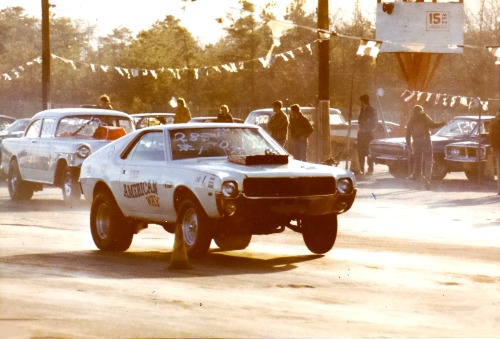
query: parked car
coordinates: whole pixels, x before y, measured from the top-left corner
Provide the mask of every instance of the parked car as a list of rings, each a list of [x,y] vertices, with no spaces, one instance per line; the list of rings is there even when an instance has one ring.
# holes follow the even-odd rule
[[[479,140],[458,142],[452,143],[445,146],[445,159],[447,166],[455,170],[453,171],[464,172],[468,180],[474,181],[478,181],[480,176],[482,180],[494,180],[495,175],[494,154],[490,143],[488,139],[488,135],[486,132]]]
[[[86,108],[66,108],[46,110],[35,114],[29,123],[23,135],[19,138],[9,138],[2,141],[2,153],[1,168],[8,177],[8,188],[11,199],[16,200],[25,200],[30,199],[35,191],[41,191],[46,184],[62,187],[63,199],[68,200],[79,199],[81,194],[78,182],[80,167],[84,159],[92,153],[109,142],[135,130],[133,122],[129,115],[120,111]]]
[[[481,134],[490,123],[493,116],[461,116],[457,116],[452,119],[443,127],[431,136],[431,140],[433,148],[433,161],[432,180],[441,180],[450,172],[458,171],[457,167],[445,161],[445,146],[451,143],[461,141],[477,141]],[[405,137],[399,138],[389,138],[373,140],[370,144],[370,155],[376,164],[383,164],[388,166],[391,174],[395,177],[399,178],[408,176],[412,165],[412,159],[408,156],[408,152]]]
[[[281,233],[286,228],[301,233],[308,249],[315,253],[326,253],[333,247],[337,233],[337,215],[348,211],[352,205],[357,191],[355,178],[352,172],[331,166],[314,164],[295,160],[269,135],[261,127],[235,123],[193,124],[187,123],[156,126],[136,131],[100,149],[85,160],[82,166],[80,180],[85,198],[91,201],[90,223],[93,240],[99,249],[109,251],[126,251],[131,244],[133,235],[149,224],[159,224],[172,234],[177,223],[181,225],[188,253],[192,255],[202,255],[208,252],[212,239],[221,250],[246,249],[253,235]]]
[[[11,124],[16,120],[16,118],[4,115],[0,115],[0,131],[4,129]]]
[[[172,124],[174,120],[175,113],[136,113],[130,115],[134,121],[136,129],[139,129],[151,126],[156,126],[162,124]]]
[[[207,116],[203,117],[192,117],[189,123],[212,123],[217,122],[216,119],[218,118],[215,116]],[[233,122],[236,123],[244,123],[244,120],[242,119],[233,117]]]
[[[354,127],[349,125],[339,109],[333,108],[329,108],[329,115],[330,133],[331,151],[335,158],[342,158],[347,144],[355,141],[354,133],[351,131]],[[245,123],[255,124],[263,128],[268,132],[269,132],[267,125],[270,117],[273,113],[272,108],[264,108],[251,111],[245,120]],[[314,127],[315,118],[314,116],[318,110],[314,107],[301,107],[302,113],[310,120]],[[284,108],[285,113],[290,114],[288,109]],[[308,151],[313,151],[310,147]]]

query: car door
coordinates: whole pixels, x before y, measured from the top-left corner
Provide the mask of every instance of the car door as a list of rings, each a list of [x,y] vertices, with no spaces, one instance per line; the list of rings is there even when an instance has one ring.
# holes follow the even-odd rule
[[[32,121],[28,127],[25,136],[21,138],[15,143],[16,149],[12,151],[14,151],[17,157],[17,161],[21,175],[24,180],[33,180],[33,172],[31,167],[32,159],[31,149],[32,145],[38,142],[42,125],[42,119],[37,119],[39,120]]]
[[[55,161],[53,155],[53,148],[55,124],[55,119],[51,118],[46,118],[42,120],[39,137],[31,140],[30,148],[31,160],[30,164],[31,172],[31,179],[38,182],[51,183],[53,182],[55,167]]]
[[[165,146],[165,139],[162,131],[149,131],[141,135],[127,156],[120,172],[120,198],[122,207],[128,216],[140,217],[144,217],[149,219],[166,220],[167,204],[171,205],[172,195],[172,188],[166,184],[167,171],[168,171]]]

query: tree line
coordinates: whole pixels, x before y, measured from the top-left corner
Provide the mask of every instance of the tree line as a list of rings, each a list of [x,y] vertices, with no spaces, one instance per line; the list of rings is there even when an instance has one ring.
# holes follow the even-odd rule
[[[288,104],[297,103],[303,106],[316,106],[318,83],[317,32],[297,27],[287,32],[281,39],[281,46],[274,49],[273,54],[289,52],[288,58],[275,58],[269,68],[264,68],[259,58],[265,57],[272,43],[271,31],[266,23],[275,17],[266,11],[255,13],[251,2],[241,0],[241,4],[249,14],[238,17],[229,17],[230,26],[225,27],[226,34],[216,43],[203,45],[174,17],[169,15],[134,36],[128,28],[116,28],[107,36],[96,36],[96,27],[71,18],[50,16],[51,53],[59,57],[51,61],[51,102],[53,107],[93,104],[103,92],[110,95],[115,108],[129,113],[172,111],[169,101],[173,97],[184,97],[195,116],[213,115],[221,104],[228,104],[236,117],[245,118],[250,110],[269,106],[277,98]],[[346,117],[352,111],[355,119],[359,95],[366,93],[373,97],[379,87],[384,89],[381,106],[391,119],[397,121],[407,106],[400,96],[407,87],[394,54],[381,53],[375,61],[369,56],[355,56],[360,41],[332,36],[330,43],[330,106],[340,108]],[[36,64],[18,71],[18,77],[10,71],[41,55],[41,21],[26,14],[22,7],[8,7],[0,11],[0,73],[8,72],[13,80],[0,79],[0,113],[15,116],[30,116],[41,109],[41,66]],[[495,66],[495,58],[483,48],[464,48],[463,54],[445,54],[428,91],[484,98],[499,98],[499,66]],[[465,12],[464,33],[465,45],[483,46],[498,45],[500,40],[498,19],[500,10],[496,0],[480,0],[480,10],[476,13]],[[375,23],[364,17],[357,7],[353,13],[330,13],[331,27],[344,35],[368,38],[375,38]],[[304,6],[305,0],[294,0],[287,9],[285,19],[303,27],[317,27],[316,13],[307,12]],[[116,66],[138,70],[140,74],[122,74],[111,68]],[[447,114],[467,110],[458,104],[455,108],[438,108]],[[232,72],[205,66],[227,65],[234,63]],[[108,65],[111,69],[104,71],[95,65]],[[156,70],[155,77],[147,70]]]

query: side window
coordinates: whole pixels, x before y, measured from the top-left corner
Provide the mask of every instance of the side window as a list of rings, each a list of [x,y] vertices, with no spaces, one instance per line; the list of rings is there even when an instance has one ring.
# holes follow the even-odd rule
[[[139,141],[135,145],[131,151],[127,158],[133,161],[166,161],[165,151],[165,147],[163,134],[160,130],[156,132],[151,132],[143,135]]]
[[[39,137],[42,124],[42,120],[38,120],[34,122],[28,127],[28,129],[26,133],[26,137],[30,138],[34,138]]]
[[[41,133],[41,137],[50,137],[54,135],[55,121],[55,119],[44,119],[43,121]]]

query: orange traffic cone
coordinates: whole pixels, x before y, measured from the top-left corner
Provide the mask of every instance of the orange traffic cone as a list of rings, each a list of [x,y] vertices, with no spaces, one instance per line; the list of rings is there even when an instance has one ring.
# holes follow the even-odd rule
[[[182,223],[177,223],[175,231],[175,237],[172,255],[170,264],[169,269],[174,270],[186,269],[190,269],[191,267],[189,264],[186,246],[184,239],[182,227]]]

